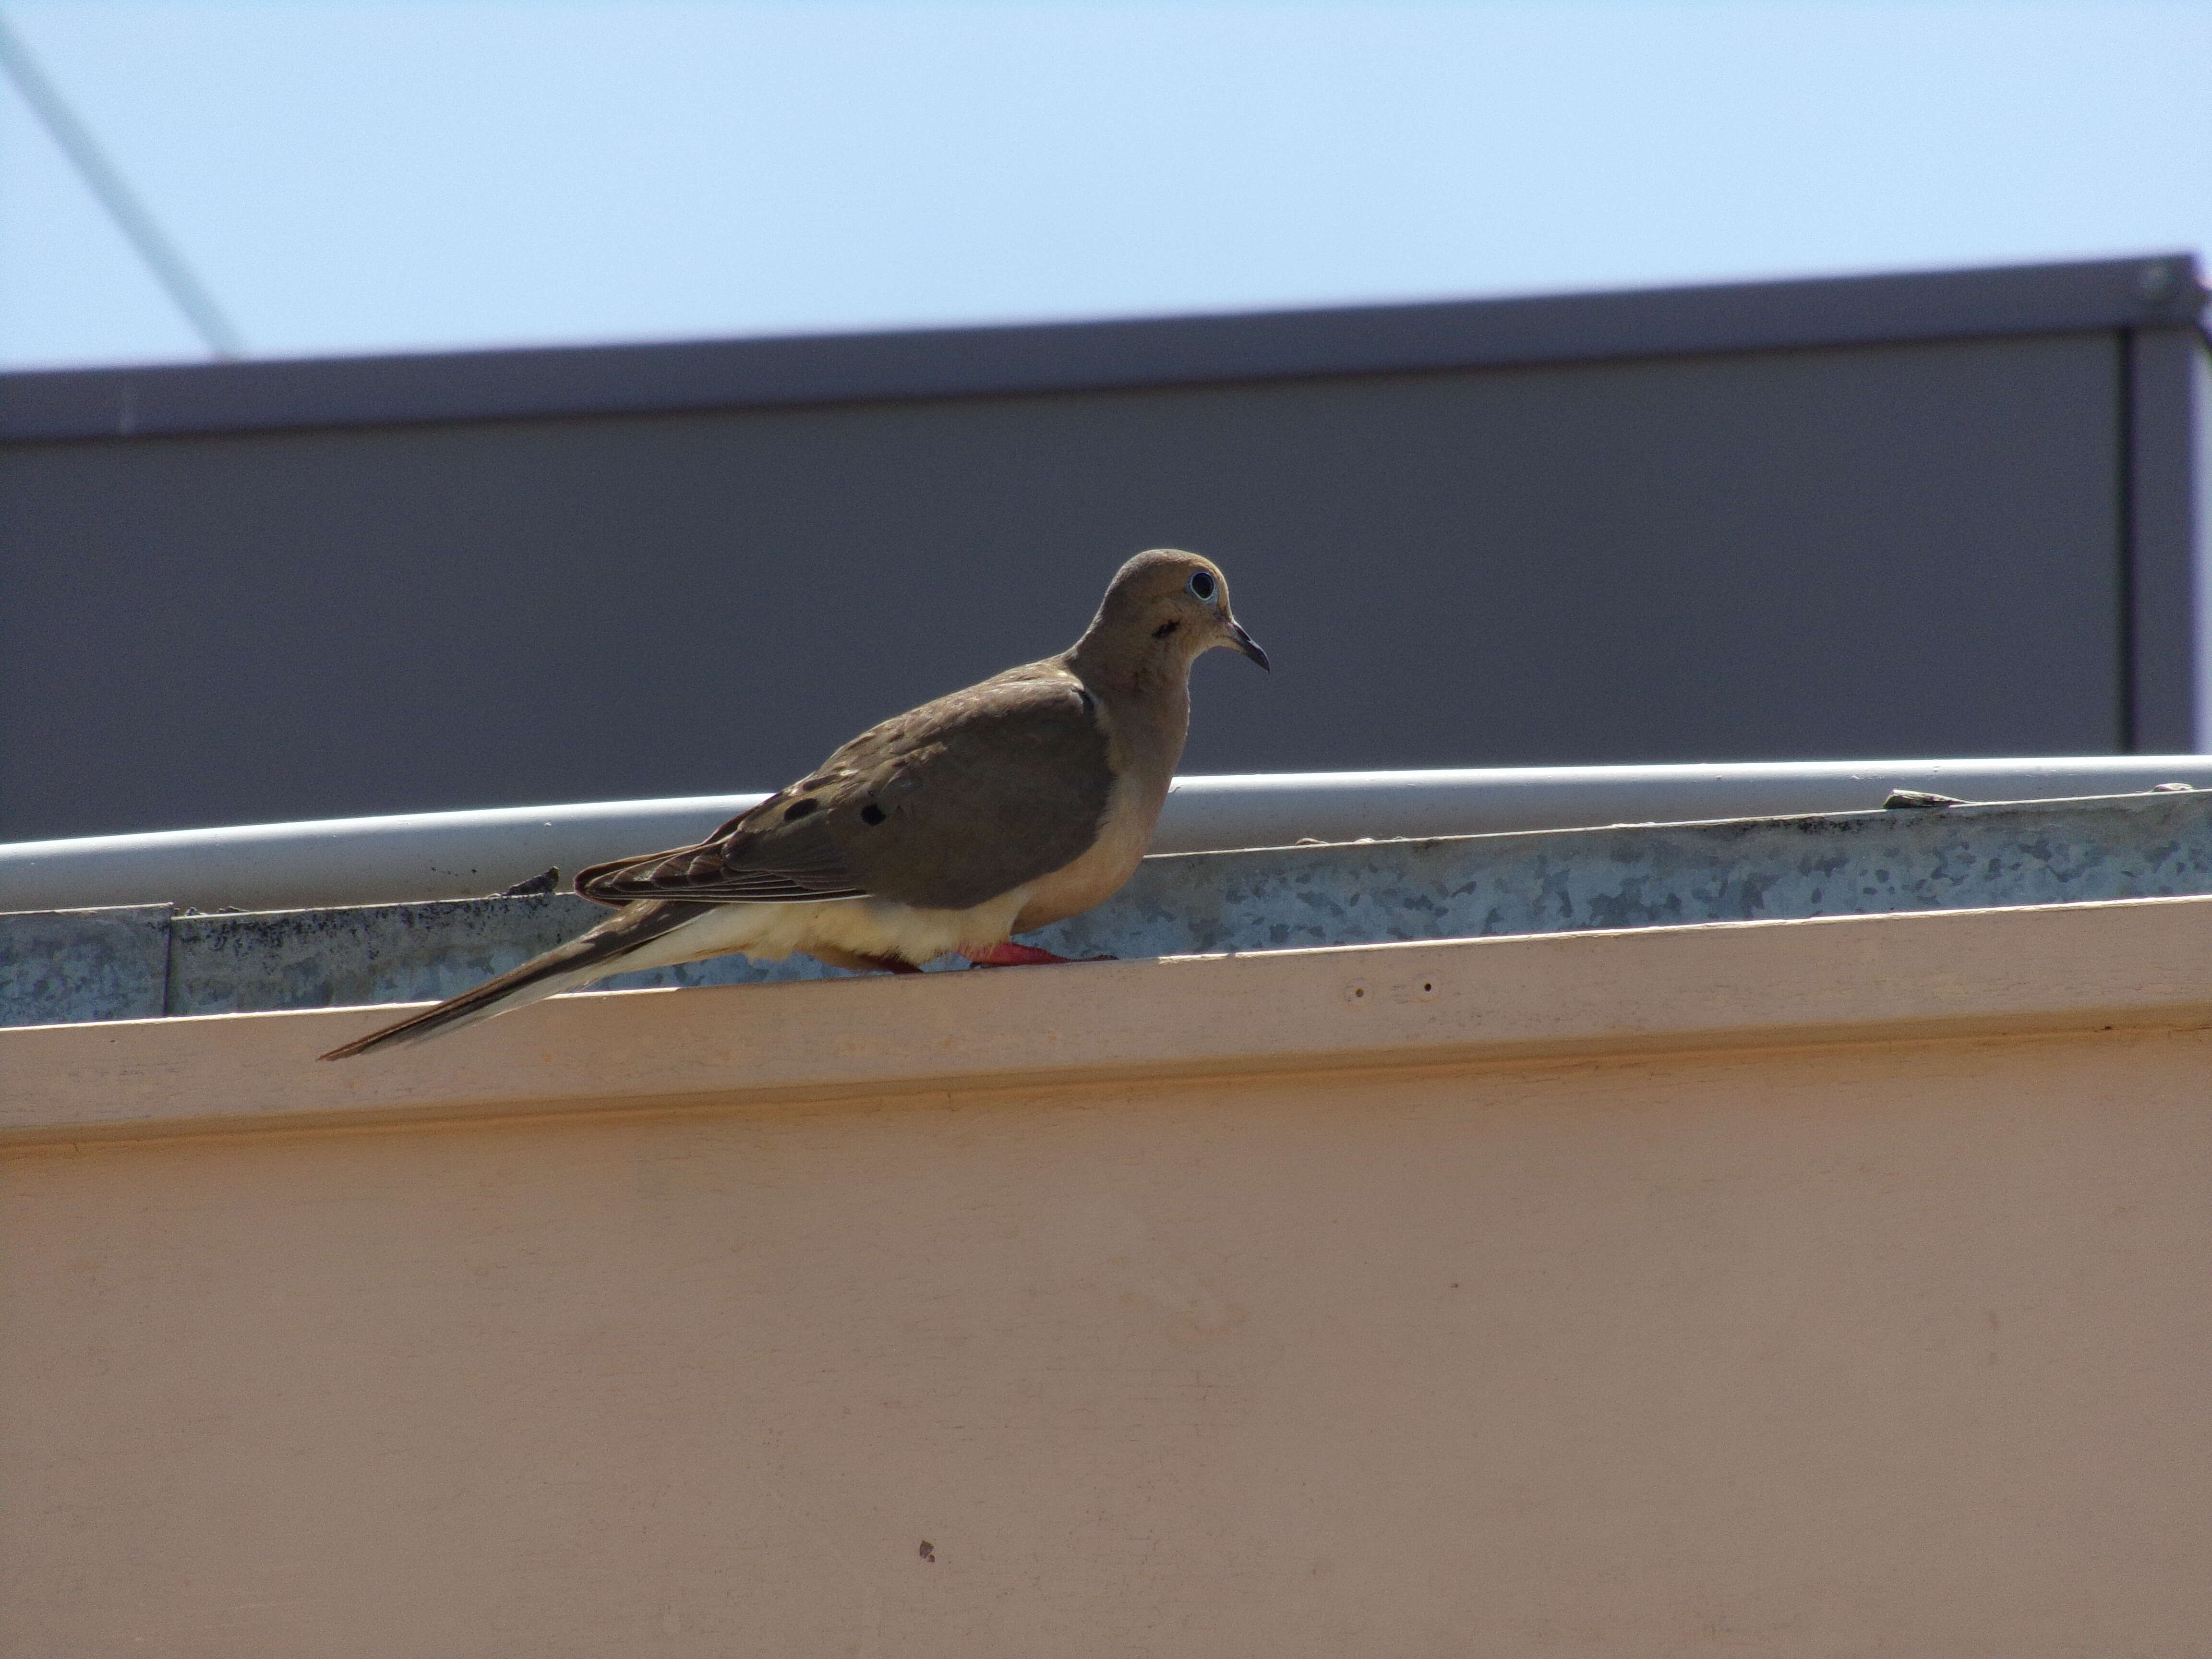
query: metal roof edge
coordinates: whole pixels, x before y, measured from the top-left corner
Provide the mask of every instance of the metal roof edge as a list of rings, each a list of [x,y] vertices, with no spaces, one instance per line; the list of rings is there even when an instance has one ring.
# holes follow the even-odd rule
[[[1174,783],[1152,846],[1157,853],[1280,846],[1306,837],[1331,842],[1469,835],[1652,822],[1680,823],[1874,809],[1896,787],[2008,801],[2130,793],[2176,782],[2212,791],[2212,756],[2114,756],[1838,761],[1182,776]],[[750,794],[433,812],[86,837],[0,844],[0,912],[165,903],[264,910],[480,896],[556,866],[567,872],[646,847],[681,845],[763,798]]]
[[[579,416],[1051,392],[1576,362],[2197,324],[2208,296],[2195,254],[2178,252],[2121,259],[1468,301],[896,331],[0,374],[0,442],[111,440],[184,434]]]

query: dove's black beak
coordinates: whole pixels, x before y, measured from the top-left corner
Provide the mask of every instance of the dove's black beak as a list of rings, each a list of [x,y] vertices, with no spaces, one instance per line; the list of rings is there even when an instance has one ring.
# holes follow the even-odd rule
[[[1265,670],[1271,672],[1271,665],[1267,653],[1238,623],[1231,621],[1226,623],[1227,631],[1234,646],[1243,654]]]

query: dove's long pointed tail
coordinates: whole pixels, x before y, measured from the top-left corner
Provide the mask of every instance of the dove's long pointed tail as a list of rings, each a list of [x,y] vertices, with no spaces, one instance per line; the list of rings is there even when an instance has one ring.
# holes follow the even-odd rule
[[[583,934],[471,989],[321,1055],[326,1060],[353,1057],[375,1049],[421,1041],[578,986],[619,969],[621,959],[714,907],[665,900],[635,903]]]

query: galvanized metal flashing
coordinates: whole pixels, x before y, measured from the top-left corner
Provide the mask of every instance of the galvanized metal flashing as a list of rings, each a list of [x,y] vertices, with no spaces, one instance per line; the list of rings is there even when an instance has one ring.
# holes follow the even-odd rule
[[[156,1018],[165,1012],[172,908],[165,904],[0,915],[0,1025],[21,1025]]]
[[[2073,802],[2025,803],[1274,849],[1155,859],[1108,905],[1036,935],[1037,942],[1065,954],[1166,955],[1970,908],[2021,906],[2212,893],[2212,796],[2191,792]]]
[[[2041,905],[2212,894],[2212,792],[2182,791],[2097,799],[1288,847],[1156,856],[1106,905],[1030,938],[1066,955],[1135,957],[1938,909]],[[578,933],[607,913],[572,896],[537,896],[204,915],[156,906],[0,915],[0,1026],[433,1000],[456,993]],[[756,982],[841,976],[806,957],[766,964],[736,957],[603,981],[608,988]]]
[[[602,908],[571,896],[544,896],[307,910],[178,915],[170,927],[168,969],[162,1012],[169,1016],[439,1000],[466,989],[584,930],[609,914]]]

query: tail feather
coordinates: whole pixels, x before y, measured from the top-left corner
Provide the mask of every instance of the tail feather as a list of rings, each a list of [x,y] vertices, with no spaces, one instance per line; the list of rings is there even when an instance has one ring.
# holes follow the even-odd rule
[[[620,959],[714,907],[666,900],[634,903],[588,932],[473,988],[323,1054],[321,1060],[334,1060],[424,1040],[576,987],[617,970]]]

